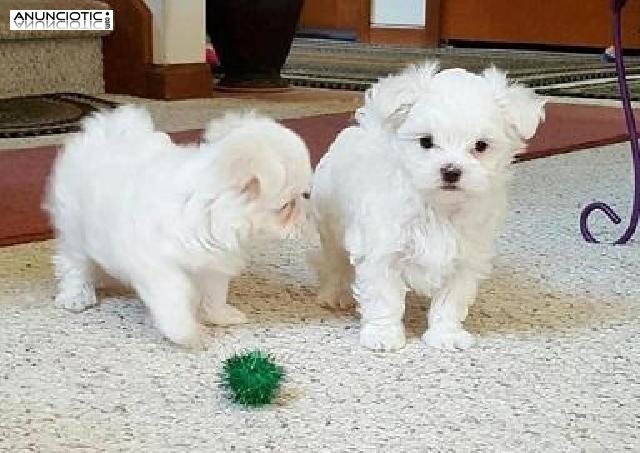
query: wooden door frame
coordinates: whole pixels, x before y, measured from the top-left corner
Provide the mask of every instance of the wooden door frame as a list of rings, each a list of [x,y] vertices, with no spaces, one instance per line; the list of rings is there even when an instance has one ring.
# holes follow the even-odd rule
[[[112,33],[103,39],[103,66],[106,93],[127,94],[145,97],[147,93],[146,70],[153,62],[153,22],[152,13],[144,1],[140,0],[131,1],[115,0],[107,0],[114,14],[114,29]]]
[[[213,78],[210,67],[205,63],[175,64],[153,64],[153,16],[151,11],[143,0],[106,0],[114,12],[114,31],[103,39],[103,67],[106,93],[126,94],[155,99],[179,99],[212,97],[213,92]]]
[[[357,38],[359,42],[369,42],[370,38],[370,28],[371,6],[371,0],[355,0],[358,1],[359,15],[359,21],[358,26],[356,30]]]

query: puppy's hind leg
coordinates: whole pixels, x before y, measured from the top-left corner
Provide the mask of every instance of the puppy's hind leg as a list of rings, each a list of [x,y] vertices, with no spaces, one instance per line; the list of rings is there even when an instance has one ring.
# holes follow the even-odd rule
[[[354,279],[354,269],[349,260],[347,252],[337,243],[332,235],[321,232],[320,236],[321,240],[321,248],[317,253],[310,257],[310,261],[316,270],[318,275],[320,286],[318,298],[321,304],[328,308],[336,310],[352,310],[355,306],[355,302],[352,295],[351,286]]]
[[[65,247],[64,244],[59,243],[56,254],[53,259],[58,285],[58,290],[54,300],[56,306],[75,312],[79,312],[97,304],[94,280],[94,263],[82,252]]]
[[[204,348],[204,330],[197,320],[195,314],[199,295],[188,276],[178,269],[165,268],[161,269],[150,269],[142,275],[138,275],[134,280],[133,285],[137,292],[149,309],[156,327],[171,341],[182,346],[197,349]]]
[[[222,326],[246,323],[248,319],[243,312],[227,303],[229,280],[228,276],[218,272],[213,271],[211,272],[203,272],[198,275],[198,283],[202,297],[199,308],[199,315],[203,322],[207,324],[222,325]]]

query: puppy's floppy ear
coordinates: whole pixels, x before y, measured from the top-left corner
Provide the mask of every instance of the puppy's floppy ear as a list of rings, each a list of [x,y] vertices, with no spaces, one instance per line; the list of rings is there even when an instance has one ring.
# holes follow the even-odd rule
[[[394,131],[400,126],[421,94],[427,90],[428,84],[438,70],[438,63],[434,61],[427,61],[420,65],[411,65],[399,74],[390,76],[380,80],[365,93],[365,101],[364,106],[356,110],[356,119],[361,126],[373,128],[383,128]]]
[[[231,144],[223,151],[224,155],[223,160],[228,179],[233,188],[244,194],[251,200],[259,198],[266,191],[278,192],[283,187],[286,177],[286,171],[284,165],[272,156],[265,150],[254,144],[249,144],[240,142]]]
[[[544,107],[546,99],[538,95],[532,90],[516,83],[510,83],[507,79],[506,73],[494,67],[490,67],[485,70],[482,75],[489,84],[494,93],[495,97],[506,120],[514,129],[520,139],[527,140],[533,136],[539,124],[543,121],[545,116]]]

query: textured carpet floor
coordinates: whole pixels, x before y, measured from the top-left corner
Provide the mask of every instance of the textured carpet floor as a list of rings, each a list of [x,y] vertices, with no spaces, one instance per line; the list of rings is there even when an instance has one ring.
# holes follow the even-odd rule
[[[480,338],[477,346],[463,353],[429,351],[418,340],[424,326],[425,301],[411,296],[407,313],[409,346],[399,353],[377,354],[358,347],[358,321],[352,315],[336,315],[314,304],[315,281],[302,260],[305,250],[315,246],[312,240],[262,247],[255,252],[251,268],[233,283],[230,301],[248,313],[250,325],[211,330],[210,348],[204,353],[187,353],[169,344],[144,322],[144,307],[132,297],[107,295],[101,307],[74,315],[53,308],[50,298],[53,291],[49,242],[0,248],[0,451],[143,451],[166,452],[209,451],[488,451],[585,452],[639,451],[640,357],[640,256],[637,242],[625,247],[587,245],[580,239],[577,226],[579,208],[595,198],[613,202],[626,219],[631,194],[627,146],[615,145],[603,150],[575,153],[522,163],[514,168],[511,210],[505,234],[501,237],[495,274],[484,286],[465,324]],[[288,381],[279,404],[263,410],[243,410],[227,402],[217,383],[221,360],[233,352],[255,346],[271,351],[288,370]],[[612,227],[594,218],[594,230],[613,238]]]
[[[50,238],[51,234],[49,223],[40,208],[44,185],[56,152],[55,146],[34,149],[8,150],[0,152],[0,211],[3,215],[3,221],[0,225],[0,246]],[[547,108],[547,119],[531,142],[526,151],[517,157],[520,161],[626,140],[627,136],[621,110],[617,108],[564,104],[550,104]],[[312,163],[316,163],[324,153],[339,131],[350,123],[352,114],[348,112],[284,120],[284,124],[298,132],[306,141],[311,151]],[[193,130],[171,133],[176,142],[190,142],[199,140],[202,131]]]

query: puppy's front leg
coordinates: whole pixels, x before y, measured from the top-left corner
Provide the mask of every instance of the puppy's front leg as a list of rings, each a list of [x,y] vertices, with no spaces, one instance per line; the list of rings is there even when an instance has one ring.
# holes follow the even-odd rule
[[[360,342],[362,346],[374,350],[396,350],[405,346],[406,342],[402,319],[404,314],[405,298],[407,288],[399,273],[392,267],[383,262],[370,263],[366,261],[356,265],[355,274],[355,280],[353,286],[354,296],[358,302],[361,315],[361,323]]]
[[[204,346],[203,328],[196,320],[194,302],[198,295],[188,276],[178,269],[164,268],[160,269],[156,268],[137,277],[134,281],[134,286],[138,293],[150,310],[155,324],[168,339],[179,345],[198,349]]]
[[[467,315],[469,306],[473,303],[476,296],[478,284],[478,276],[466,269],[461,269],[453,274],[443,288],[438,292],[432,300],[428,316],[428,328],[422,338],[427,345],[441,349],[466,349],[475,343],[474,337],[461,326]]]
[[[95,265],[83,253],[79,252],[71,253],[63,247],[59,245],[58,250],[54,258],[55,268],[56,275],[58,279],[58,292],[55,297],[55,302],[56,306],[75,312],[79,312],[87,308],[97,304],[94,280],[94,275]]]
[[[198,275],[198,282],[202,296],[199,309],[199,315],[204,323],[219,325],[229,325],[247,323],[247,316],[239,309],[227,304],[227,300],[229,283],[229,277],[219,272],[212,271],[210,272],[203,272]]]

